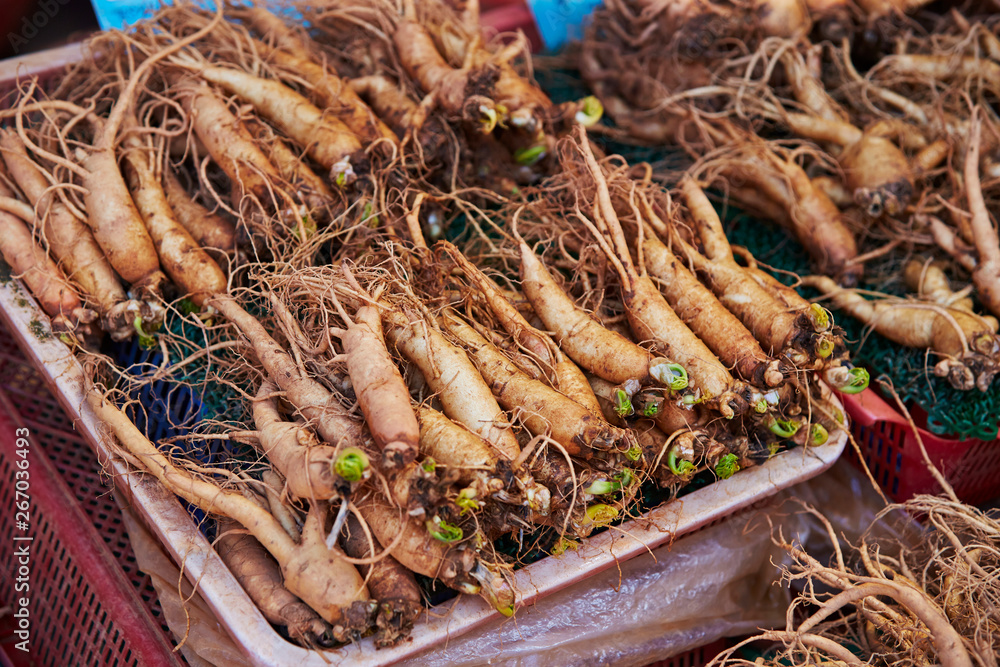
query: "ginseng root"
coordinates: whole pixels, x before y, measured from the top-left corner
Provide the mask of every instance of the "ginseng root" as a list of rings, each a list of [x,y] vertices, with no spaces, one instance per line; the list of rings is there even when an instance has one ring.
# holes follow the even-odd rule
[[[415,461],[419,451],[420,429],[410,403],[410,395],[404,380],[386,347],[381,324],[381,306],[367,303],[356,310],[353,320],[349,320],[347,330],[341,337],[349,375],[370,431],[382,454],[382,469],[390,475]]]
[[[308,646],[316,645],[326,647],[334,645],[330,627],[317,613],[285,587],[279,565],[260,543],[237,523],[229,519],[222,518],[217,521],[217,537],[215,548],[241,586],[269,622],[286,627],[290,637]]]
[[[14,275],[23,281],[44,311],[50,316],[52,331],[57,332],[70,332],[94,319],[95,314],[83,307],[74,289],[57,265],[50,259],[45,251],[34,239],[30,230],[19,217],[5,210],[0,210],[0,254],[10,267]],[[0,197],[11,198],[12,193],[0,183]],[[30,206],[22,205],[28,210],[23,212],[30,222],[35,216]],[[13,199],[18,205],[23,203]],[[6,208],[0,203],[0,209]]]
[[[868,324],[885,337],[902,345],[919,348],[929,348],[944,357],[935,367],[935,374],[946,377],[957,389],[968,390],[974,385],[982,391],[987,391],[997,371],[997,362],[1000,357],[1000,339],[981,319],[963,311],[933,305],[887,299],[876,301],[868,300],[852,291],[841,288],[828,278],[821,276],[811,276],[803,279],[803,285],[815,287],[839,309]]]
[[[547,329],[553,332],[556,343],[570,358],[585,369],[606,380],[619,384],[632,380],[642,383],[653,381],[672,388],[681,389],[687,386],[686,372],[682,374],[677,371],[677,365],[668,360],[654,358],[650,353],[619,334],[604,327],[574,303],[523,239],[519,244],[521,259],[520,263],[522,288],[533,309]]]
[[[296,498],[311,500],[322,500],[341,497],[340,487],[345,484],[335,474],[339,453],[336,448],[322,444],[310,430],[302,425],[284,420],[279,411],[275,395],[279,390],[278,385],[269,379],[261,383],[253,407],[253,418],[258,431],[259,448],[274,468],[284,476],[288,494]]]
[[[431,390],[437,394],[446,415],[465,426],[488,442],[501,457],[511,461],[516,460],[521,451],[507,418],[487,384],[464,351],[449,342],[442,334],[416,315],[408,316],[405,312],[392,310],[383,312],[383,321],[387,328],[388,339],[404,355],[417,366]]]
[[[211,295],[227,291],[227,279],[220,267],[198,244],[184,226],[178,222],[169,204],[154,165],[150,159],[153,150],[142,142],[133,131],[126,135],[124,142],[126,148],[127,180],[131,196],[153,242],[161,264],[175,285],[196,305],[201,307]],[[126,120],[127,129],[134,130],[138,128],[138,121],[131,117]]]
[[[378,602],[378,610],[375,617],[376,631],[375,644],[383,648],[395,645],[409,636],[414,623],[424,608],[422,595],[413,574],[390,555],[378,553],[378,559],[370,565],[358,565],[359,570],[365,578],[372,598]],[[358,519],[352,514],[346,519],[344,531],[341,535],[340,541],[345,553],[354,559],[373,559],[372,545],[379,553],[381,545],[372,535],[370,544],[369,538]]]
[[[303,527],[300,542],[295,542],[271,514],[236,491],[224,490],[177,467],[150,442],[121,411],[93,387],[87,391],[87,404],[117,438],[122,447],[147,466],[147,471],[154,476],[170,491],[208,512],[220,514],[238,522],[266,548],[280,565],[286,588],[307,604],[332,626],[334,638],[346,642],[369,627],[375,606],[370,600],[362,578],[353,565],[344,560],[339,549],[327,547],[323,530],[325,511],[318,504],[312,508]]]
[[[38,232],[47,241],[49,251],[69,280],[78,285],[86,303],[100,314],[102,327],[116,340],[128,337],[135,332],[133,321],[141,306],[138,302],[130,302],[114,271],[86,223],[75,216],[58,198],[57,194],[49,189],[49,184],[38,167],[28,154],[23,143],[14,131],[0,127],[0,150],[10,175],[35,209],[38,219]]]
[[[477,364],[480,371],[503,406],[513,413],[518,413],[529,430],[540,435],[549,435],[572,455],[587,459],[597,450],[613,449],[621,442],[623,451],[630,446],[628,433],[605,423],[603,419],[539,381],[531,378],[519,371],[510,360],[472,328],[452,313],[445,312],[441,317],[442,326],[461,341]]]
[[[212,212],[191,198],[172,171],[165,169],[163,176],[163,188],[168,204],[178,220],[204,249],[220,251],[231,256],[236,250],[236,235],[235,226],[228,220]]]

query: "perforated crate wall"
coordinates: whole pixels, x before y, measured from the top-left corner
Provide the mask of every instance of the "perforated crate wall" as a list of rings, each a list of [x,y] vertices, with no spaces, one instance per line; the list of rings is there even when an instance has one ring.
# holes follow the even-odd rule
[[[913,430],[903,415],[879,397],[873,389],[857,395],[842,397],[851,421],[851,431],[874,478],[893,501],[902,502],[917,494],[936,494],[943,491],[926,466]],[[975,506],[1000,497],[1000,440],[985,441],[974,439],[952,440],[941,437],[918,427],[921,440],[931,461],[940,471],[962,501]]]
[[[15,664],[53,665],[143,665],[178,664],[165,627],[161,626],[159,604],[147,577],[139,572],[121,524],[121,515],[101,477],[99,466],[88,445],[73,431],[71,423],[40,377],[26,362],[6,332],[0,327],[0,480],[0,507],[12,507],[14,470],[14,428],[25,427],[30,431],[30,476],[32,553],[31,596],[32,633],[30,657],[12,648],[10,619],[0,620],[0,641]],[[0,562],[11,562],[13,551],[14,518],[10,512],[0,513]],[[9,605],[14,597],[14,582],[6,570],[0,576],[0,606]]]

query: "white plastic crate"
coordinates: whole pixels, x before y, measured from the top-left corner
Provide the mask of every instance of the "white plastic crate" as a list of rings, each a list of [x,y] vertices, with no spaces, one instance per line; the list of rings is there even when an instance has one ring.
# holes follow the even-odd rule
[[[411,640],[393,648],[376,651],[371,639],[320,654],[285,642],[257,610],[178,501],[152,477],[129,470],[121,460],[114,457],[106,434],[84,402],[82,369],[63,343],[54,338],[41,340],[33,332],[44,318],[16,282],[0,285],[0,313],[49,384],[79,430],[107,465],[121,491],[129,498],[142,518],[197,588],[252,664],[263,666],[293,665],[304,667],[347,664],[359,666],[391,664],[471,631],[499,615],[479,597],[465,596],[443,604],[444,609],[430,609],[414,628]],[[607,531],[585,540],[579,548],[557,557],[547,557],[514,573],[513,582],[519,605],[525,605],[726,516],[790,486],[819,474],[837,459],[846,445],[846,434],[838,430],[823,447],[790,449],[758,467],[748,469],[721,483],[715,483],[660,506],[640,518],[624,524],[619,531]]]
[[[414,628],[411,640],[396,647],[376,651],[371,639],[320,654],[286,642],[261,615],[175,497],[150,476],[129,470],[122,460],[114,458],[109,438],[84,402],[82,369],[63,343],[54,338],[40,339],[33,333],[40,321],[47,327],[47,318],[15,280],[0,285],[0,314],[80,431],[138,514],[192,582],[245,655],[249,664],[267,666],[325,667],[329,665],[386,665],[410,657],[480,627],[500,616],[479,597],[464,596],[429,610]],[[543,559],[516,572],[513,579],[519,605],[526,605],[624,561],[711,523],[826,470],[840,456],[846,444],[846,434],[839,430],[821,447],[785,451],[759,467],[748,469],[721,483],[715,483],[656,508],[640,518],[585,540],[577,550]],[[82,56],[79,44],[34,55],[15,62],[0,62],[0,90],[13,88],[15,76],[49,76]]]

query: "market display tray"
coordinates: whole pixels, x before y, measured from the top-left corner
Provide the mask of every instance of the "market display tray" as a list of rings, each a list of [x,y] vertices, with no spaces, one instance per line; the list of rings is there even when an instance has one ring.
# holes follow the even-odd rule
[[[85,404],[82,368],[65,343],[47,334],[49,323],[19,282],[12,280],[0,285],[0,314],[28,358],[37,366],[51,389],[132,506],[200,593],[245,655],[249,664],[265,666],[387,665],[422,652],[475,629],[498,617],[498,613],[478,597],[464,596],[428,610],[417,623],[410,640],[392,648],[376,650],[371,638],[321,653],[290,644],[279,635],[254,606],[180,503],[151,476],[134,470],[114,455],[114,442]],[[773,494],[825,471],[841,454],[846,444],[846,433],[837,430],[825,446],[787,450],[758,467],[741,471],[730,479],[703,487],[681,498],[660,505],[639,518],[585,540],[577,550],[544,558],[515,572],[512,580],[522,607],[615,565],[712,523]]]

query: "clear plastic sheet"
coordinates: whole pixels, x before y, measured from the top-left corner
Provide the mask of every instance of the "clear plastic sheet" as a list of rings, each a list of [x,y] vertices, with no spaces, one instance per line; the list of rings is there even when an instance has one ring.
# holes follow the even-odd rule
[[[191,667],[244,667],[247,663],[242,653],[221,626],[208,606],[134,514],[116,494],[116,499],[122,510],[123,519],[139,569],[150,576],[152,585],[156,591],[167,624],[178,643],[184,638],[180,651]]]
[[[654,551],[621,564],[621,572],[613,568],[518,611],[513,619],[500,621],[403,664],[427,666],[501,664],[528,667],[558,665],[641,665],[691,649],[727,635],[749,633],[762,626],[783,625],[788,592],[771,584],[774,577],[770,559],[779,557],[766,529],[744,532],[743,527],[765,509],[737,515]]]

